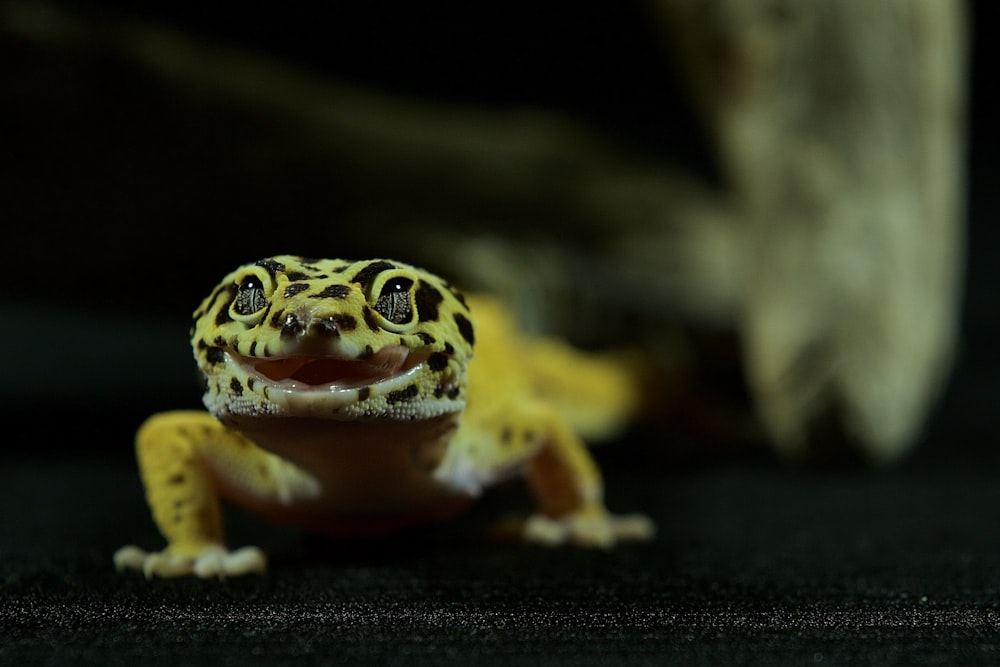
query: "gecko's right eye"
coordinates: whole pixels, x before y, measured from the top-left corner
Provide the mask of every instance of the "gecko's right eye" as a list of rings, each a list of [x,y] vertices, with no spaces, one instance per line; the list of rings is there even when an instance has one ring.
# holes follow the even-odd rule
[[[406,324],[413,318],[413,309],[411,291],[414,281],[406,277],[396,277],[385,282],[373,307],[375,311],[394,324]]]
[[[233,315],[237,317],[241,316],[245,318],[261,311],[268,305],[265,283],[257,274],[249,274],[239,282],[234,300],[231,307]]]

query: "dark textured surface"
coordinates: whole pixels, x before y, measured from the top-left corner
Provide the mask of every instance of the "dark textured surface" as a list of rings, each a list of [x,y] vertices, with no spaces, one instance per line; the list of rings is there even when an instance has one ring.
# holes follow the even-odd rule
[[[239,664],[255,659],[337,656],[348,662],[429,663],[444,659],[512,664],[600,663],[612,658],[657,662],[672,656],[704,664],[830,661],[834,664],[954,664],[959,657],[989,659],[997,645],[997,538],[981,525],[996,525],[998,500],[994,478],[939,475],[838,477],[805,483],[774,470],[738,470],[666,480],[665,493],[637,483],[627,499],[670,497],[670,516],[658,515],[664,533],[656,543],[601,553],[491,545],[480,541],[406,540],[344,553],[326,546],[317,554],[299,541],[275,558],[272,576],[225,582],[173,581],[147,583],[137,576],[113,574],[108,555],[119,541],[150,535],[140,512],[111,509],[125,503],[139,507],[129,470],[88,466],[40,472],[21,469],[17,479],[50,480],[64,489],[66,505],[53,508],[53,496],[34,487],[12,498],[53,510],[30,524],[49,537],[5,555],[2,614],[4,658],[16,662],[29,657],[107,663],[108,659]],[[4,525],[4,544],[23,544],[23,535]]]
[[[759,458],[670,470],[665,459],[636,442],[598,451],[609,471],[609,504],[620,510],[645,509],[662,530],[656,541],[602,552],[542,548],[490,541],[485,530],[491,519],[527,501],[519,486],[501,489],[466,517],[450,525],[378,543],[342,544],[312,539],[241,514],[230,515],[232,544],[259,543],[273,553],[270,576],[224,581],[145,581],[140,575],[114,573],[109,559],[115,547],[134,541],[150,548],[161,543],[147,515],[132,462],[120,457],[106,462],[68,454],[54,462],[18,456],[0,470],[0,661],[6,663],[274,664],[329,660],[351,664],[665,664],[949,664],[995,661],[1000,640],[1000,534],[1000,489],[992,455],[980,448],[953,457],[948,434],[934,430],[931,440],[910,462],[895,470],[805,473]],[[962,421],[965,436],[996,437],[987,419]]]

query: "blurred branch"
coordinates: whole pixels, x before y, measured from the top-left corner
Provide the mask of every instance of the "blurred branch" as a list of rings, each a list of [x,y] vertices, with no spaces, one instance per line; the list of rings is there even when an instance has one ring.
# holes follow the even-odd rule
[[[957,330],[963,241],[965,114],[967,79],[966,6],[959,0],[775,0],[658,0],[664,23],[696,101],[716,140],[722,169],[745,216],[748,260],[742,322],[750,380],[761,412],[775,440],[790,454],[846,438],[857,442],[871,459],[893,460],[915,440],[927,406],[938,393],[949,368]]]

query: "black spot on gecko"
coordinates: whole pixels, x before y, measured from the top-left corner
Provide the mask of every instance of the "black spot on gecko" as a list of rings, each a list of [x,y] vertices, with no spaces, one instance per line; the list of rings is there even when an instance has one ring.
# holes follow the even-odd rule
[[[358,394],[357,398],[358,402],[362,402],[367,400],[370,397],[371,391],[369,387],[363,387],[358,390]]]
[[[449,356],[438,351],[430,356],[427,361],[430,370],[437,372],[447,368],[449,361]]]
[[[467,311],[469,311],[469,307],[465,298],[463,294],[450,285],[446,285],[451,293],[456,299],[465,309]]]
[[[439,383],[434,387],[433,394],[435,398],[440,398],[445,394],[445,389],[443,385]]]
[[[186,480],[186,476],[182,473],[177,473],[168,478],[166,484],[173,486],[177,486],[183,484]]]
[[[254,377],[253,379],[252,377],[247,379],[247,388],[252,391],[253,391],[255,384]]]
[[[236,378],[232,378],[230,382],[230,387],[233,395],[238,396],[242,396],[243,392],[243,388],[241,382]]]
[[[270,313],[273,306],[273,302],[269,301],[266,306],[266,307],[262,312],[258,321],[262,322],[266,321]]]
[[[308,289],[309,285],[303,282],[299,282],[297,283],[292,283],[286,287],[283,294],[286,299],[294,296]]]
[[[205,309],[199,311],[200,315],[196,313],[194,317],[195,320],[199,319],[211,309],[222,294],[228,290],[231,294],[235,292],[235,285],[231,284],[224,285],[220,285],[214,290],[204,308]]]
[[[454,348],[450,342],[446,342],[444,346],[444,352],[449,355],[453,355],[455,351]]]
[[[325,287],[321,292],[309,296],[309,298],[319,299],[324,298],[345,299],[349,294],[351,289],[347,285],[336,284]]]
[[[460,392],[460,388],[456,386],[449,389],[447,393],[448,397],[449,398],[454,400],[459,396]]]
[[[421,280],[415,293],[414,298],[418,313],[419,321],[424,322],[428,322],[437,321],[439,314],[439,306],[443,299],[441,292],[431,285]]]
[[[436,339],[431,334],[424,332],[418,332],[416,335],[418,336],[424,345],[431,345],[435,343]]]
[[[470,345],[474,345],[474,332],[472,324],[466,317],[459,313],[454,315],[454,320],[459,332],[462,336]]]
[[[302,281],[310,279],[311,276],[303,272],[295,271],[290,272],[286,272],[286,276],[289,281]]]
[[[205,352],[205,359],[209,364],[214,365],[224,361],[225,355],[224,351],[218,347],[209,347]]]
[[[231,298],[225,305],[221,307],[216,315],[215,321],[215,325],[219,326],[227,323],[233,321],[229,313],[230,306],[232,302]]]
[[[275,276],[278,271],[283,271],[286,267],[281,263],[269,258],[265,258],[256,262],[256,265],[261,267],[268,271],[271,276]]]
[[[279,310],[272,316],[269,322],[270,326],[274,328],[281,328],[283,322],[284,316],[284,310]]]
[[[249,356],[254,357],[252,356],[256,356],[256,350],[258,343],[258,341],[254,340],[254,342],[253,340],[249,349]]]
[[[362,352],[358,357],[358,359],[366,359],[370,358],[374,355],[374,351],[371,345],[366,345],[364,350]]]
[[[220,285],[214,290],[212,297],[213,302],[217,299],[224,293],[234,294],[238,289],[238,285],[234,282],[224,284]]]
[[[363,317],[366,324],[370,330],[378,332],[381,328],[378,322],[375,318],[373,312],[369,306],[365,305],[363,309]]]
[[[391,405],[394,404],[407,401],[417,396],[419,391],[415,384],[411,384],[403,389],[389,392],[386,396],[387,403]]]
[[[336,325],[339,331],[346,332],[352,331],[356,329],[358,325],[357,319],[351,315],[346,313],[342,314],[339,314],[332,316],[332,320]]]
[[[378,260],[370,263],[356,273],[349,282],[361,284],[364,289],[368,288],[375,277],[384,271],[397,268],[392,263],[382,260]]]

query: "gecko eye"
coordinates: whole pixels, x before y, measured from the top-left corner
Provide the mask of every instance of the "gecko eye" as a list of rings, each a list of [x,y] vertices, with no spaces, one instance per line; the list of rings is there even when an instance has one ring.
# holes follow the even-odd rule
[[[373,309],[393,324],[404,324],[410,322],[413,316],[413,308],[410,294],[410,290],[413,284],[413,280],[403,277],[396,277],[385,282],[374,305]]]
[[[232,307],[234,314],[245,316],[251,315],[261,310],[266,307],[267,303],[264,286],[260,278],[254,275],[249,275],[242,280],[238,287],[237,292]]]

